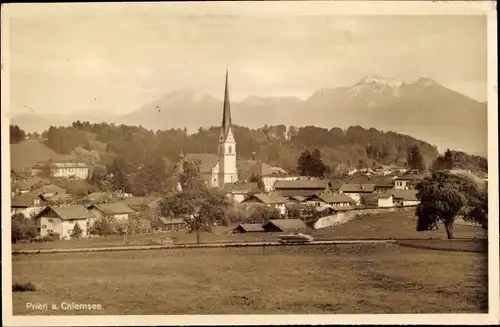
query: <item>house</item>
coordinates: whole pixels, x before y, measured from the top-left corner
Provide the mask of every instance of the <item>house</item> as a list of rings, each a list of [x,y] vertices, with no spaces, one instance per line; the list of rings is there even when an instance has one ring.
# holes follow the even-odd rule
[[[241,204],[246,206],[251,207],[259,205],[264,206],[273,207],[279,210],[281,214],[285,215],[286,211],[286,204],[290,203],[289,200],[276,193],[271,193],[267,194],[263,193],[250,194],[246,199],[241,202]]]
[[[259,188],[257,183],[229,183],[224,185],[223,189],[228,198],[238,203],[242,202],[245,198],[251,194],[263,192]]]
[[[96,219],[105,217],[107,218],[111,217],[120,222],[128,221],[131,215],[136,212],[125,204],[120,202],[115,202],[117,203],[95,204],[91,205],[86,208],[94,215]]]
[[[29,192],[39,187],[50,184],[50,182],[46,179],[38,177],[31,177],[29,178],[28,178],[16,181],[13,186],[14,192],[17,194],[21,194]]]
[[[416,197],[417,191],[412,189],[409,190],[407,189],[403,190],[393,190],[389,193],[392,195],[394,206],[414,206],[419,204],[420,203]]]
[[[381,208],[389,208],[394,206],[392,194],[384,193],[386,194],[383,194],[379,195],[378,200],[378,207]]]
[[[95,218],[93,214],[82,205],[72,205],[70,206],[65,206],[61,207],[57,206],[48,206],[36,215],[35,218],[38,222],[38,225],[41,238],[42,237],[55,233],[59,234],[59,239],[66,239],[71,237],[77,223],[83,233],[80,235],[84,237],[88,235],[88,229],[90,226],[92,218]]]
[[[178,231],[186,228],[186,223],[184,219],[180,218],[173,218],[169,219],[164,217],[159,217],[159,220],[163,226],[160,229],[163,231]]]
[[[374,190],[376,192],[386,192],[394,188],[394,180],[392,177],[388,176],[381,176],[375,179]]]
[[[43,185],[37,188],[36,187],[36,191],[45,196],[48,197],[59,194],[66,194],[67,192],[66,190],[60,187],[53,184],[46,184],[48,185]]]
[[[353,184],[350,183],[342,185],[342,186],[339,191],[341,194],[345,194],[351,198],[355,201],[356,205],[360,205],[361,203],[361,198],[365,195],[373,193],[375,189],[375,184]]]
[[[274,220],[270,220],[261,227],[267,232],[304,232],[308,230],[308,228],[304,221],[297,219],[276,219]]]
[[[33,191],[16,196],[11,199],[11,215],[19,213],[23,214],[27,218],[31,218],[42,210],[46,205],[44,198],[38,192]]]
[[[410,174],[406,174],[408,175],[398,176],[394,181],[394,189],[401,190],[410,190],[415,189],[416,185],[417,185],[421,182],[424,177],[422,175]]]
[[[356,205],[356,202],[352,198],[344,194],[336,194],[332,192],[324,192],[322,193],[315,194],[306,198],[304,202],[307,204],[310,204],[322,209],[329,208],[327,207],[334,208],[344,208]]]
[[[68,178],[72,177],[80,179],[86,179],[89,175],[89,168],[86,163],[78,162],[51,162],[49,165],[50,173],[51,177],[62,178]]]
[[[263,228],[262,224],[239,224],[237,227],[232,230],[234,234],[235,233],[240,233],[259,232],[265,232],[264,228]]]
[[[300,179],[295,180],[277,180],[274,185],[275,191],[284,197],[303,196],[307,197],[312,195],[316,193],[322,192],[328,190],[330,185],[330,181],[326,180],[312,180],[310,179],[306,180]]]

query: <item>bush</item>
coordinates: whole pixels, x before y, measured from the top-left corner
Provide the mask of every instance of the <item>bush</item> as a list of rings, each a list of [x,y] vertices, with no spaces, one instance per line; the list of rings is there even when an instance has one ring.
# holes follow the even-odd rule
[[[12,289],[13,292],[35,292],[36,290],[36,288],[34,284],[30,282],[24,283],[17,283],[17,282],[13,284]]]
[[[52,233],[47,235],[46,235],[40,240],[43,242],[50,242],[54,241],[59,240],[60,236],[59,233]]]

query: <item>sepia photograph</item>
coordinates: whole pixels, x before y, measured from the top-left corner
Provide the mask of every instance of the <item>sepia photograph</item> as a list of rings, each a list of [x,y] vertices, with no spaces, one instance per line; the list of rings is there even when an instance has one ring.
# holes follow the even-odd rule
[[[224,2],[197,2],[2,4],[2,311],[5,326],[187,324],[375,323],[381,313],[387,323],[499,323],[499,256],[496,3],[491,1],[452,2],[412,1],[304,1]]]

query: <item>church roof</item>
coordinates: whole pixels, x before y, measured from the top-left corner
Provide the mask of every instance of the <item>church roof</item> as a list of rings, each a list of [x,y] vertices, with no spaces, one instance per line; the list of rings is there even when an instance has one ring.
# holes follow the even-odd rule
[[[218,156],[215,154],[187,154],[184,156],[184,160],[194,161],[198,161],[200,165],[200,173],[211,173],[213,168],[217,165],[218,161]]]
[[[228,80],[228,71],[226,70],[225,92],[224,98],[223,111],[222,126],[222,130],[224,137],[224,139],[227,138],[228,133],[230,128],[232,124],[231,119],[230,101],[229,97]]]

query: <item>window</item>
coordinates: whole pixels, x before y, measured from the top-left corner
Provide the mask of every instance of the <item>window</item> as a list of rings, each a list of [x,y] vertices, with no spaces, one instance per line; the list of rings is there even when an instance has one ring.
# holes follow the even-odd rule
[[[229,146],[228,149],[228,153],[231,153],[232,151],[232,146]]]
[[[49,233],[53,233],[53,230],[52,229],[48,229],[47,232],[47,233],[51,234]]]
[[[48,227],[45,225],[40,226],[44,229]]]
[[[48,219],[48,222],[51,223],[53,222],[53,219]]]
[[[68,232],[68,234],[71,234],[73,230],[71,229],[69,229]]]

